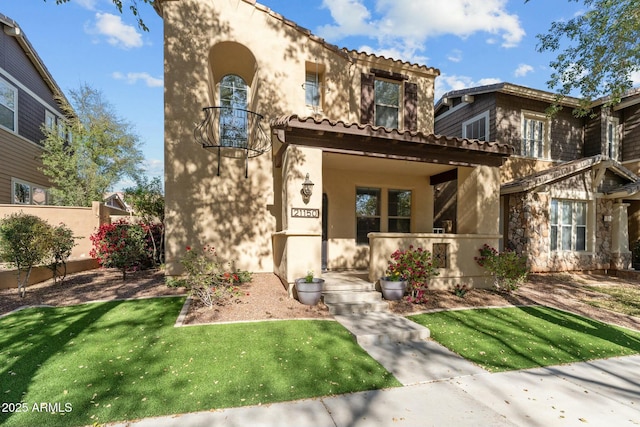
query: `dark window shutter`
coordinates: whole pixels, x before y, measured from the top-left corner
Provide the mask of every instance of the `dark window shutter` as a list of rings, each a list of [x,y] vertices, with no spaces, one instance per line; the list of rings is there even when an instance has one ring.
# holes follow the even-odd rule
[[[360,124],[374,124],[375,108],[375,76],[372,74],[361,73],[361,109]]]
[[[417,131],[417,109],[418,95],[417,84],[405,82],[404,87],[404,129],[411,131]]]

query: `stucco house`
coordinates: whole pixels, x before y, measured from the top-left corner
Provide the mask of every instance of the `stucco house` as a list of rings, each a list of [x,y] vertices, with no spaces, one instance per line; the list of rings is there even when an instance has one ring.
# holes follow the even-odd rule
[[[40,170],[42,166],[41,160],[43,133],[41,129],[43,125],[60,129],[65,119],[61,103],[69,104],[50,73],[18,24],[8,17],[0,14],[0,99],[0,204],[48,204],[49,198],[48,192],[49,180]]]
[[[390,254],[399,247],[420,246],[438,254],[440,273],[432,286],[449,286],[462,282],[477,286],[488,286],[486,274],[473,260],[482,244],[499,245],[500,167],[513,150],[510,145],[470,138],[441,136],[434,133],[434,82],[440,71],[433,68],[333,46],[266,7],[249,0],[159,0],[154,3],[164,22],[165,110],[166,272],[170,275],[180,274],[185,247],[216,246],[219,257],[239,268],[255,272],[274,272],[287,285],[310,270],[320,277],[322,270],[367,269],[373,282],[384,273]]]
[[[576,118],[572,112],[580,104],[578,99],[567,97],[562,100],[562,108],[556,115],[548,116],[545,111],[555,99],[555,94],[508,83],[501,83],[455,91],[445,94],[435,105],[435,131],[460,137],[499,141],[513,146],[515,151],[500,169],[501,188],[500,228],[503,238],[500,245],[526,255],[532,271],[546,271],[627,269],[631,267],[630,243],[638,239],[640,220],[640,181],[637,175],[640,171],[640,132],[637,128],[639,96],[637,91],[629,93],[620,104],[612,108],[603,108],[606,98],[594,102],[591,115]]]

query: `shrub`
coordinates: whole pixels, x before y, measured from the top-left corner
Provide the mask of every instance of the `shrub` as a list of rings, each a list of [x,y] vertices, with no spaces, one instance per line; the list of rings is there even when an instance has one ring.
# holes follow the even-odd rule
[[[640,268],[640,239],[631,244],[632,258],[632,263],[634,268]]]
[[[513,251],[507,251],[499,252],[494,248],[486,244],[479,250],[480,256],[475,258],[476,262],[487,270],[494,278],[494,286],[496,290],[508,293],[518,289],[521,284],[526,280],[528,270],[526,264],[526,258],[517,254]]]
[[[206,306],[211,308],[215,305],[223,305],[241,294],[238,285],[251,281],[251,273],[245,271],[225,269],[223,265],[217,258],[217,254],[214,247],[206,246],[200,251],[192,250],[191,246],[187,246],[185,255],[180,261],[186,271],[183,277],[168,280],[166,285],[174,287],[185,287],[191,296],[195,296]]]
[[[458,297],[463,298],[469,292],[471,288],[467,285],[463,284],[456,284],[453,289],[453,293]]]
[[[439,274],[433,264],[432,257],[430,252],[421,248],[414,248],[411,244],[407,250],[396,250],[391,256],[386,273],[388,278],[395,280],[400,278],[407,281],[408,301],[415,303],[426,302],[426,292],[430,278]]]
[[[63,224],[61,224],[56,227],[51,227],[49,236],[50,248],[47,258],[47,267],[52,270],[54,283],[57,283],[60,273],[59,268],[63,267],[62,275],[59,282],[62,282],[66,276],[66,262],[70,256],[73,248],[76,245],[72,230]]]
[[[33,267],[43,261],[49,252],[51,246],[48,240],[51,227],[45,220],[33,215],[21,213],[12,214],[0,220],[0,259],[9,263],[17,269],[18,292],[21,297],[25,297],[27,284]]]
[[[101,266],[106,267],[119,268],[122,272],[123,281],[126,280],[126,272],[144,268],[148,263],[149,258],[146,239],[147,233],[141,224],[130,224],[124,220],[120,220],[110,224],[102,224],[99,228],[97,232],[90,236],[93,246],[90,255],[98,260]]]

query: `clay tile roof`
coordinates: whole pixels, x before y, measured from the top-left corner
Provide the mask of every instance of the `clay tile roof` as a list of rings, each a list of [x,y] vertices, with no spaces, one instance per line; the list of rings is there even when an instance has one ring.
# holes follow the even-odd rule
[[[295,114],[278,117],[271,121],[272,128],[285,130],[304,129],[318,133],[327,132],[358,137],[387,139],[411,143],[466,150],[470,150],[507,157],[514,153],[512,145],[496,142],[488,142],[472,139],[454,137],[404,130],[394,129],[368,124],[348,123],[342,120],[334,121],[327,118],[320,119],[311,117],[302,117]]]

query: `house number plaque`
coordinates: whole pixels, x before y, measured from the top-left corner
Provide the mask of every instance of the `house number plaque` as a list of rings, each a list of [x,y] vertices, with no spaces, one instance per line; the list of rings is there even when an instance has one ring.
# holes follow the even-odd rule
[[[319,209],[303,208],[293,208],[292,206],[291,211],[291,216],[295,218],[319,218],[320,214]]]

